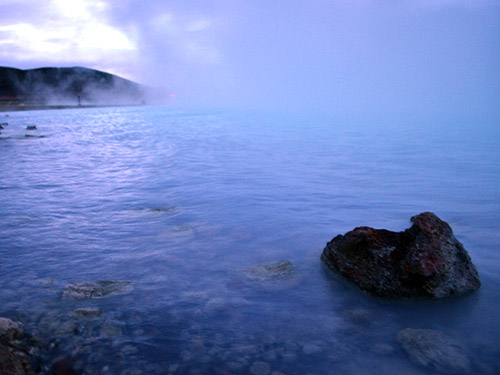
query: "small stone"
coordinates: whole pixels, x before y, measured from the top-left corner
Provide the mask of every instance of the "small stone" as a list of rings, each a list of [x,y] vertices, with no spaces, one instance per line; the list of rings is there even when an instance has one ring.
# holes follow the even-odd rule
[[[443,333],[439,331],[428,329],[414,329],[408,328],[401,331],[397,334],[397,339],[410,358],[415,364],[430,368],[439,372],[453,374],[466,374],[471,372],[471,364],[466,351],[458,342]]]
[[[274,263],[258,264],[247,268],[242,271],[250,279],[256,281],[267,281],[288,279],[296,275],[296,271],[294,266],[289,260],[285,260]]]
[[[101,281],[92,282],[76,283],[66,286],[63,291],[63,297],[67,298],[69,297],[79,299],[85,299],[97,297],[102,297],[110,295],[126,293],[132,291],[132,282],[123,280],[99,280]]]
[[[60,325],[56,332],[59,334],[63,334],[76,333],[78,329],[78,325],[77,322],[70,320],[65,322]]]
[[[271,369],[269,365],[265,362],[259,361],[255,361],[250,368],[250,373],[253,375],[266,375],[270,373]]]
[[[89,318],[93,317],[97,317],[101,315],[102,313],[102,311],[100,309],[96,308],[79,308],[75,310],[74,311],[75,314],[80,316]]]

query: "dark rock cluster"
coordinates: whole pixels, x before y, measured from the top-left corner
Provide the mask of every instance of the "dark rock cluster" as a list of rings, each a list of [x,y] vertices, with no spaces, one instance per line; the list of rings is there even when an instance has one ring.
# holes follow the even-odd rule
[[[339,235],[329,242],[323,252],[321,258],[328,266],[356,284],[362,289],[378,296],[393,298],[429,297],[440,298],[465,294],[478,289],[481,285],[478,273],[463,245],[456,239],[449,225],[429,211],[412,217],[413,226],[402,232],[395,232],[364,227],[359,227],[343,235]]]
[[[36,353],[37,349],[33,339],[30,335],[26,334],[23,325],[8,318],[0,317],[0,374],[5,375],[32,375],[38,373],[40,369]]]

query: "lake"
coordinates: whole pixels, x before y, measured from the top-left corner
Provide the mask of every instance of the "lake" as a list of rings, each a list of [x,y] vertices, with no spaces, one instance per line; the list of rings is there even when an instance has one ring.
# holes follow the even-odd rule
[[[392,373],[429,375],[432,371],[411,362],[396,340],[396,334],[403,328],[427,328],[439,330],[459,341],[468,350],[475,373],[500,373],[500,228],[500,126],[468,120],[456,123],[356,120],[246,112],[191,112],[159,107],[73,109],[0,113],[0,122],[9,122],[0,133],[0,315],[18,320],[54,344],[44,355],[48,365],[62,358],[71,358],[74,368],[84,374],[213,374],[298,375]],[[410,227],[410,216],[429,210],[448,222],[478,268],[483,287],[475,293],[458,299],[395,301],[372,297],[333,273],[319,260],[327,241],[360,225],[400,231]],[[130,280],[133,289],[101,298],[83,299],[63,298],[62,293],[67,284],[98,280]],[[282,279],[255,278],[255,266],[283,261],[290,272]],[[76,317],[74,309],[95,308],[103,312],[98,317]]]

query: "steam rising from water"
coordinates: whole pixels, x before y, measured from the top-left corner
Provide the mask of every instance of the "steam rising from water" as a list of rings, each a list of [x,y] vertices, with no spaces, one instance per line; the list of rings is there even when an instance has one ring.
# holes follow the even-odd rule
[[[198,3],[125,0],[113,3],[108,0],[66,1],[50,0],[46,3],[25,0],[21,2],[5,1],[0,5],[0,54],[3,65],[25,68],[44,66],[85,66],[111,72],[150,86],[163,87],[168,94],[177,94],[170,102],[186,106],[255,109],[277,109],[287,112],[322,112],[347,117],[358,116],[362,118],[388,116],[436,118],[454,118],[482,116],[493,120],[500,115],[497,103],[500,72],[499,64],[498,25],[500,21],[500,6],[497,1],[485,0],[470,2],[459,0],[417,2],[406,0],[393,4],[370,1],[322,0],[312,4],[303,0],[291,2],[280,1],[257,5],[240,0],[228,2],[216,0],[206,4]]]

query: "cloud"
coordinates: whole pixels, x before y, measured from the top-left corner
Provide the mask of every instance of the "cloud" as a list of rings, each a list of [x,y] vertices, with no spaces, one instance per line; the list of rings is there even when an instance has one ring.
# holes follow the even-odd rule
[[[26,1],[17,3],[17,9],[13,2],[9,2],[5,5],[10,7],[13,16],[0,21],[0,55],[2,59],[27,63],[34,61],[43,61],[60,65],[70,63],[77,63],[83,65],[97,66],[106,61],[111,54],[115,58],[132,59],[137,51],[137,47],[132,33],[128,33],[110,24],[107,15],[108,4],[99,0],[51,0],[44,6]],[[14,10],[24,8],[27,12],[21,16]]]

